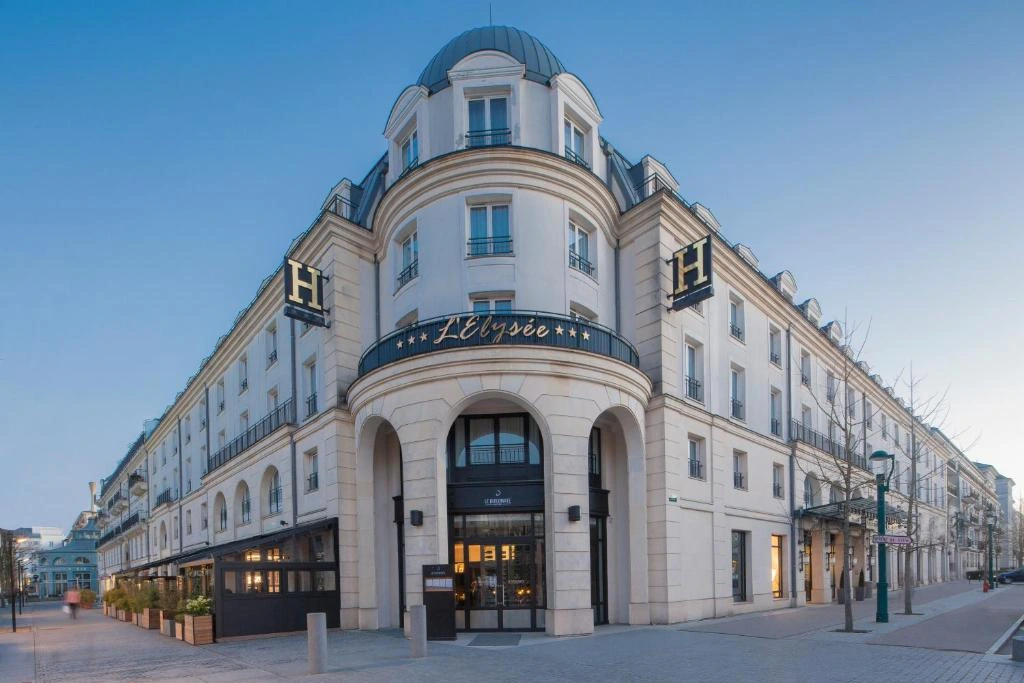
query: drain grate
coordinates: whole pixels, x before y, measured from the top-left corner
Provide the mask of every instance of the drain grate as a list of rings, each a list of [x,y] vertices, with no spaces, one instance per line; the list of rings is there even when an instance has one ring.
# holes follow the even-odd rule
[[[518,646],[521,638],[521,634],[509,633],[488,633],[478,635],[467,645],[472,646]]]

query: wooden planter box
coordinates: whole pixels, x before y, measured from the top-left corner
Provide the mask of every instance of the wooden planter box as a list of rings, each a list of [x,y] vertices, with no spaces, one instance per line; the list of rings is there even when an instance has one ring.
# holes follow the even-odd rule
[[[150,630],[155,630],[160,628],[160,610],[153,608],[144,608],[143,613],[142,611],[140,626],[145,629]]]
[[[183,641],[184,639],[184,624],[182,623],[175,622],[175,635],[176,639]]]
[[[123,622],[128,622],[131,613],[125,610],[117,609],[117,619]]]
[[[133,623],[137,626],[142,627],[142,612],[137,612],[133,614]]]
[[[175,627],[176,623],[172,618],[161,619],[161,625],[160,630],[163,635],[171,637],[175,637]]]
[[[184,619],[184,640],[189,643],[195,645],[202,645],[214,643],[213,630],[213,615],[201,616],[194,616],[185,614]]]

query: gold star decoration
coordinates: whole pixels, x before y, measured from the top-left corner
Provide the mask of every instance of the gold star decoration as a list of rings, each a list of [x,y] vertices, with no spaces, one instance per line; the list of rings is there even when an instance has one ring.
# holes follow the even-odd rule
[[[403,345],[403,341],[402,340],[398,340],[396,345],[398,349],[402,349]]]
[[[413,345],[415,341],[415,337],[416,336],[412,335],[408,338],[407,342],[409,345]]]
[[[575,328],[569,328],[569,336],[574,338],[578,335]]]
[[[555,329],[556,335],[560,335],[559,336],[563,334],[564,329],[561,325],[557,325]]]
[[[428,340],[428,336],[426,332],[422,332],[420,336],[420,341],[424,342]]]
[[[583,331],[582,334],[583,339],[588,341],[590,336],[588,331]]]

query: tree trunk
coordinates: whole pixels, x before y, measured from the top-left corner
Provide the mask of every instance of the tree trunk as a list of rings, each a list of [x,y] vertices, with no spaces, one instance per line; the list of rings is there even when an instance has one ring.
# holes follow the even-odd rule
[[[854,629],[853,608],[851,597],[851,586],[849,561],[850,553],[850,526],[848,510],[843,519],[843,574],[844,578],[842,590],[844,598],[844,630],[851,633]],[[847,497],[849,494],[849,487],[847,490]]]
[[[911,452],[910,493],[908,501],[908,515],[907,530],[912,539],[911,543],[907,548],[904,571],[904,614],[909,615],[913,614],[912,605],[912,597],[914,576],[913,572],[915,544],[913,538],[918,535],[915,523],[915,512],[917,497],[917,457],[915,419],[912,414],[911,425]],[[913,384],[911,390],[911,406],[914,407]]]

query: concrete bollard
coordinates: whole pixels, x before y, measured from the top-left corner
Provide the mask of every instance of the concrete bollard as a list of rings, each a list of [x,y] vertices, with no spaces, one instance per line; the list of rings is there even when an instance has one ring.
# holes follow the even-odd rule
[[[326,672],[327,663],[326,613],[320,612],[316,613],[307,613],[308,657],[310,674],[317,674]]]
[[[422,657],[426,657],[427,651],[426,609],[425,605],[414,605],[409,608],[410,620],[411,652],[411,657],[415,658]]]
[[[1024,661],[1024,636],[1015,636],[1012,640],[1012,660],[1020,662]]]

